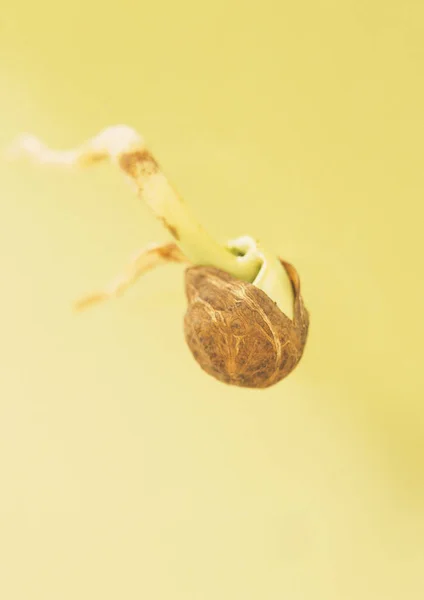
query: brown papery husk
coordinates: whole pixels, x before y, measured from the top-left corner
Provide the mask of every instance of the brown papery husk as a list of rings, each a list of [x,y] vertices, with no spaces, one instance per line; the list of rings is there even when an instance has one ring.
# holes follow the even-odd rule
[[[281,260],[291,282],[293,290],[293,320],[286,316],[270,298],[267,294],[252,284],[241,281],[221,270],[211,267],[196,266],[186,269],[185,281],[188,306],[184,321],[185,339],[195,359],[204,371],[221,381],[231,385],[253,388],[267,388],[277,383],[289,374],[299,362],[303,353],[308,333],[309,316],[300,293],[300,281],[297,271],[291,264]]]

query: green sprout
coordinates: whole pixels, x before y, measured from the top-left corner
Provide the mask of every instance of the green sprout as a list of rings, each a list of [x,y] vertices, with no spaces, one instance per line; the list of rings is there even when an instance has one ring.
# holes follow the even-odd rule
[[[280,260],[251,236],[243,236],[229,241],[225,244],[219,244],[196,220],[191,210],[173,188],[146,147],[143,138],[132,129],[122,125],[107,128],[78,149],[63,151],[53,150],[49,148],[32,135],[22,135],[14,145],[14,152],[23,154],[44,165],[85,166],[108,159],[117,164],[135,182],[139,195],[173,236],[175,243],[190,263],[196,265],[216,267],[243,281],[249,282],[265,292],[287,316],[293,316],[293,294],[292,285]]]

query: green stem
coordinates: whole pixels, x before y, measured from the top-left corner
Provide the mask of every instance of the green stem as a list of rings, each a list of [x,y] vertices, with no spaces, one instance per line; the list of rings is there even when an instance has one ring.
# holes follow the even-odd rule
[[[262,261],[253,248],[247,250],[242,256],[238,256],[228,248],[217,243],[210,235],[197,221],[189,208],[173,189],[164,175],[160,172],[149,176],[148,180],[143,177],[139,182],[139,188],[143,199],[154,213],[163,223],[173,236],[176,242],[183,252],[192,263],[207,266],[213,266],[223,270],[237,278],[252,283],[261,269]]]
[[[182,251],[192,263],[205,266],[213,266],[227,272],[236,278],[252,283],[267,294],[289,318],[293,317],[293,293],[290,281],[284,268],[277,257],[263,248],[252,238],[248,236],[244,236],[228,243],[226,247],[218,244],[196,220],[189,208],[177,194],[161,171],[147,176],[141,171],[135,179],[143,199],[171,233]]]

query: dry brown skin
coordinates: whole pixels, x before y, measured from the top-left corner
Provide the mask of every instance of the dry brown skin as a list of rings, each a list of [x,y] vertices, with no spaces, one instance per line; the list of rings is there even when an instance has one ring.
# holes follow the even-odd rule
[[[265,293],[252,284],[243,282],[216,268],[197,266],[186,269],[186,292],[189,305],[184,320],[184,325],[186,341],[196,360],[205,371],[219,380],[232,385],[255,388],[265,388],[275,384],[289,374],[298,363],[302,355],[308,332],[309,318],[301,297],[299,277],[293,266],[281,260],[292,283],[294,295],[294,320],[289,319]]]

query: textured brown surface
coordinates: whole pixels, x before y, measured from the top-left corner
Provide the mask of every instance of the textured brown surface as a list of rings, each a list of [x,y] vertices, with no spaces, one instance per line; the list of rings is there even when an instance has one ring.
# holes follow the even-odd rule
[[[206,372],[223,382],[243,387],[266,388],[278,382],[290,373],[300,360],[307,337],[309,318],[301,297],[299,277],[293,266],[281,260],[292,283],[294,295],[294,320],[289,319],[265,293],[251,284],[243,282],[216,268],[196,266],[186,269],[186,290],[188,306],[184,321],[185,337],[195,359]]]
[[[119,158],[119,165],[129,176],[135,179],[141,176],[150,176],[160,171],[159,165],[151,153],[146,148],[141,150],[135,150],[122,153]]]

